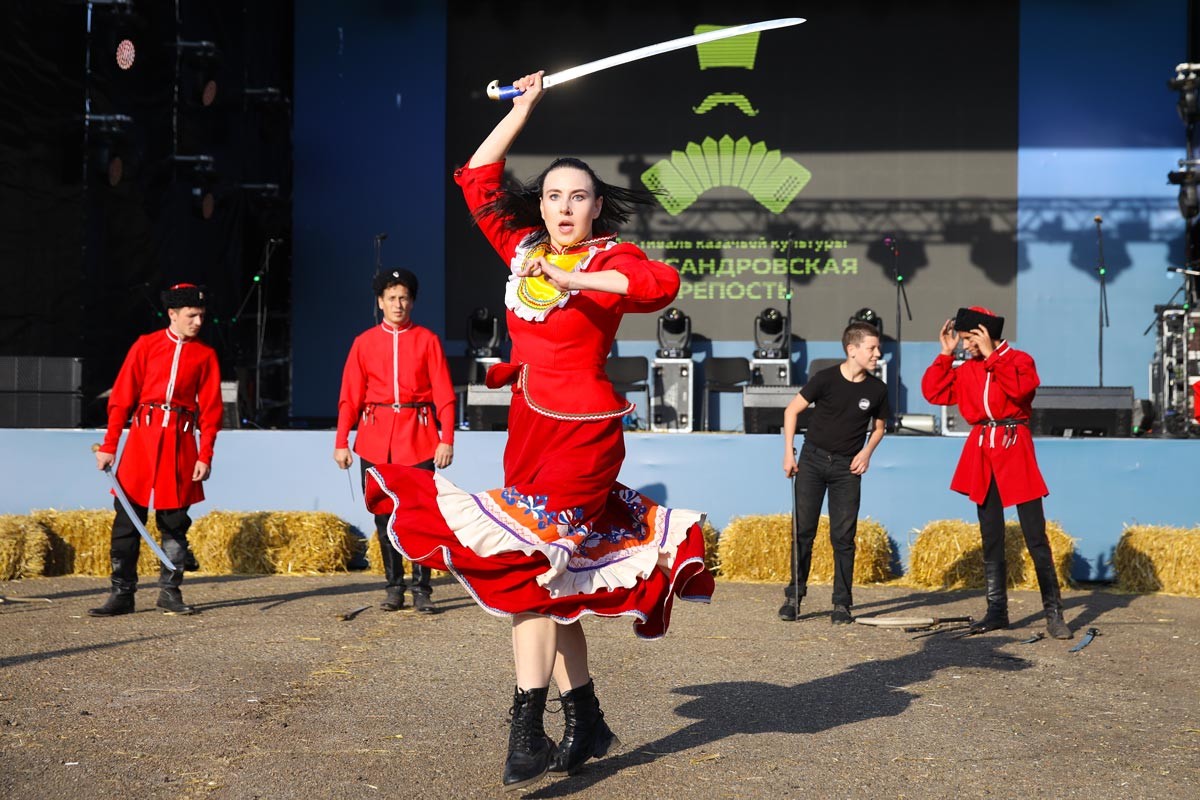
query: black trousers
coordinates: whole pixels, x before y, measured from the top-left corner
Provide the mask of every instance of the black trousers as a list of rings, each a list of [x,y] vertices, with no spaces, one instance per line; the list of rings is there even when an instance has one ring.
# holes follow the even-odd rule
[[[794,481],[794,528],[796,555],[792,564],[792,580],[785,588],[785,596],[791,600],[798,591],[800,598],[806,595],[812,552],[823,502],[827,491],[834,564],[832,601],[834,605],[852,606],[852,589],[857,521],[861,495],[861,476],[850,472],[852,457],[831,453],[806,442],[801,449]]]
[[[407,588],[402,557],[391,544],[387,531],[389,515],[379,514],[374,516],[388,590],[393,590],[403,593]],[[412,561],[412,593],[431,596],[432,590],[430,582],[431,569]],[[375,465],[359,456],[364,492],[366,488],[365,472]],[[432,459],[411,466],[433,472],[434,463]]]
[[[1046,526],[1042,498],[1037,499],[1016,505],[1021,530],[1039,579],[1048,571],[1050,575],[1054,575],[1053,557],[1046,532]],[[1004,507],[994,478],[983,503],[977,507],[985,563],[1006,564],[1004,543],[1005,535]]]
[[[112,564],[112,584],[115,591],[124,594],[131,594],[136,591],[138,580],[137,567],[142,539],[120,501],[114,499],[116,514],[113,526],[110,555]],[[187,534],[192,521],[188,515],[189,506],[177,509],[155,510],[155,516],[163,551],[178,568],[172,572],[163,565],[160,569],[159,587],[164,588],[179,588],[183,578],[183,569],[188,549]],[[148,508],[130,502],[131,507],[144,527],[148,519]]]

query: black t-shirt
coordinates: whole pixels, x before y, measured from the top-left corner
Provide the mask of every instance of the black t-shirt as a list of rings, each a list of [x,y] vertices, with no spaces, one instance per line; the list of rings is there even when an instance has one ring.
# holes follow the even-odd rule
[[[806,441],[831,453],[853,456],[862,449],[874,419],[887,419],[890,414],[886,383],[868,372],[860,383],[846,380],[838,365],[817,372],[799,392],[810,403],[815,404],[805,436]]]

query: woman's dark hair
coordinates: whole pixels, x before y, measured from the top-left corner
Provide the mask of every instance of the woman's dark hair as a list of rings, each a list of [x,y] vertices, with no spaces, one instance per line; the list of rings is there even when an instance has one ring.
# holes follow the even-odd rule
[[[601,181],[586,162],[572,157],[562,157],[556,159],[534,179],[525,183],[508,180],[498,193],[493,201],[477,209],[474,216],[477,221],[493,215],[501,219],[505,229],[514,231],[533,227],[541,229],[535,233],[535,240],[540,241],[549,238],[539,208],[545,177],[553,170],[563,167],[578,169],[586,173],[592,182],[596,196],[604,199],[600,214],[592,223],[593,235],[616,233],[620,225],[628,221],[638,206],[651,206],[657,201],[651,191],[618,187]]]

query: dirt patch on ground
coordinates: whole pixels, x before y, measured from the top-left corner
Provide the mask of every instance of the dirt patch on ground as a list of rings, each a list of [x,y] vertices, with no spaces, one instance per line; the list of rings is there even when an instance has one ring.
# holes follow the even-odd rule
[[[1185,797],[1200,794],[1200,600],[1095,590],[1066,593],[1067,620],[1078,633],[1094,625],[1102,634],[1079,654],[1067,651],[1080,641],[1020,643],[1042,628],[1034,592],[1012,592],[1013,630],[964,639],[829,624],[825,586],[815,588],[795,624],[777,620],[780,587],[721,583],[710,607],[678,603],[669,637],[658,642],[636,641],[628,621],[589,621],[593,673],[606,716],[625,749],[570,778],[544,781],[525,797],[652,798],[864,797]],[[23,799],[121,797],[308,798],[408,796],[498,797],[512,687],[508,622],[486,615],[453,582],[436,585],[437,616],[381,612],[379,578],[353,575],[312,577],[188,577],[184,596],[203,610],[197,616],[166,616],[153,609],[156,589],[139,592],[139,613],[115,619],[89,619],[84,611],[102,601],[106,580],[60,577],[0,584],[0,595],[53,601],[0,605],[0,797]],[[891,586],[856,589],[857,613],[983,614],[980,593],[919,593]],[[337,618],[364,605],[372,606],[347,622]]]

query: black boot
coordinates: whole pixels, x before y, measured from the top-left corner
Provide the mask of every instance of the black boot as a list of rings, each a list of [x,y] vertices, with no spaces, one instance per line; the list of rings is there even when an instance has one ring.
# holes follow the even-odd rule
[[[1006,565],[1004,561],[984,563],[985,574],[987,610],[984,618],[972,624],[969,628],[969,634],[978,634],[994,630],[1004,629],[1009,626],[1007,607]]]
[[[134,594],[114,588],[104,603],[96,608],[88,609],[87,615],[97,617],[108,617],[134,613],[135,607]]]
[[[181,590],[177,588],[161,588],[156,604],[156,606],[168,614],[189,615],[197,613],[196,609],[192,606],[185,604],[182,597]]]
[[[404,589],[389,586],[386,590],[386,600],[380,604],[380,608],[385,611],[398,611],[405,607]]]
[[[553,774],[573,774],[588,758],[602,758],[614,747],[621,744],[606,723],[595,694],[593,681],[589,680],[587,684],[568,691],[560,696],[565,722],[563,736],[549,770]]]
[[[513,704],[510,710],[511,723],[507,757],[503,773],[504,790],[515,790],[532,784],[547,773],[556,752],[555,744],[544,733],[543,716],[547,699],[548,687],[526,690],[516,687],[514,691]]]
[[[1036,564],[1035,569],[1042,598],[1048,635],[1055,639],[1073,639],[1073,634],[1063,619],[1061,597],[1057,575],[1052,562],[1045,564]]]

